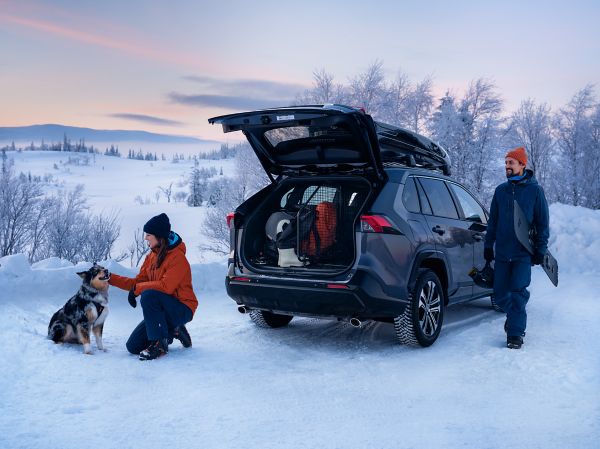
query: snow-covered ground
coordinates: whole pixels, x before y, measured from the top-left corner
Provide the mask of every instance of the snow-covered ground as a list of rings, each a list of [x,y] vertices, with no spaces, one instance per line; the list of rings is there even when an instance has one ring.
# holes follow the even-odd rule
[[[77,272],[90,266],[51,259],[30,266],[22,254],[0,259],[0,334],[4,349],[0,372],[0,448],[92,447],[141,448],[184,447],[229,448],[598,448],[600,439],[600,261],[600,211],[553,204],[551,208],[551,249],[560,263],[560,287],[554,288],[539,267],[533,269],[528,329],[524,347],[519,351],[505,349],[504,316],[492,311],[486,299],[448,309],[441,336],[433,346],[422,350],[395,345],[392,325],[371,323],[358,330],[346,323],[296,318],[284,329],[260,329],[239,313],[224,291],[225,262],[193,263],[193,281],[200,303],[195,319],[188,325],[194,345],[188,350],[175,343],[167,356],[152,362],[141,362],[127,353],[124,342],[141,317],[141,310],[129,308],[124,291],[110,289],[111,311],[104,330],[106,350],[86,357],[79,345],[56,345],[46,339],[48,319],[79,287]],[[132,198],[154,185],[178,177],[173,166],[147,166],[147,174],[136,170],[144,162],[120,160],[132,164],[126,172],[103,161],[106,173],[116,172],[128,177],[126,192],[109,176],[106,183],[88,171],[81,174],[93,205],[123,204],[123,232],[129,232],[163,209],[170,215],[188,242],[192,237],[198,217],[187,214],[200,212],[181,204],[135,205]],[[133,275],[135,270],[110,261],[105,265],[115,273]],[[16,160],[17,171],[22,170],[32,162]],[[187,244],[192,260],[197,254],[194,245]],[[63,177],[74,184],[77,171]],[[152,184],[145,178],[165,176]]]

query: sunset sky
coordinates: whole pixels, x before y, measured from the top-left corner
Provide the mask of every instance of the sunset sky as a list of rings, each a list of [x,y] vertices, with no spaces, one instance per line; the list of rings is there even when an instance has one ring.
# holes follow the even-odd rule
[[[20,1],[0,0],[0,127],[50,123],[105,129],[133,129],[222,140],[221,129],[207,124],[208,117],[238,111],[291,103],[295,95],[311,85],[313,71],[323,68],[343,84],[377,60],[382,60],[389,81],[401,70],[414,82],[431,75],[437,96],[449,89],[460,94],[472,79],[484,77],[494,80],[505,100],[507,110],[513,110],[526,97],[547,102],[555,109],[564,105],[575,92],[589,83],[596,84],[596,93],[600,97],[600,1],[435,1],[419,2],[385,1],[214,1]]]

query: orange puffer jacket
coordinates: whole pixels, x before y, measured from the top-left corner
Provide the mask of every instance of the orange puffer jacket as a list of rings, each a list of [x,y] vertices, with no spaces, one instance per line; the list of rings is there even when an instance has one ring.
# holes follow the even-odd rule
[[[182,240],[178,237],[177,242],[168,251],[160,267],[156,268],[157,253],[152,251],[147,255],[138,275],[134,278],[111,274],[109,284],[125,290],[135,289],[134,294],[139,295],[146,290],[157,290],[172,296],[190,308],[194,315],[198,302],[193,290],[190,264],[185,256],[186,248]]]

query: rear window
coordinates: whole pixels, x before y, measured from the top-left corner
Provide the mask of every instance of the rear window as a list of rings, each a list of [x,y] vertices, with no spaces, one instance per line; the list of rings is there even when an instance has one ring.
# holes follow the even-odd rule
[[[266,130],[263,135],[266,144],[270,146],[269,153],[276,163],[285,165],[330,164],[346,163],[351,164],[359,163],[364,164],[367,160],[362,147],[364,141],[352,133],[349,124],[343,122],[335,125],[314,125],[285,127]]]
[[[273,146],[275,146],[282,142],[287,141],[299,139],[306,138],[310,136],[309,129],[308,127],[300,126],[292,127],[272,129],[265,132],[264,135],[268,142]]]

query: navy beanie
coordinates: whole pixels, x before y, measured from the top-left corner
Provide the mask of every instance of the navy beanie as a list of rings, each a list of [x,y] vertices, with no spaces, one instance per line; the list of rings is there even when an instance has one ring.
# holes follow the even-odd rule
[[[145,232],[153,235],[157,237],[162,237],[168,240],[171,229],[171,227],[168,216],[164,213],[153,217],[144,225],[143,230]]]

